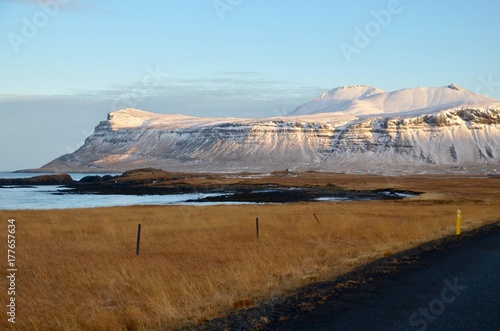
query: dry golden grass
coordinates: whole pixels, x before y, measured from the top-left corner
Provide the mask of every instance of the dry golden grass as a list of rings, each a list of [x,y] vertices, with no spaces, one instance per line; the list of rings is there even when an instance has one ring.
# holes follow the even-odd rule
[[[458,199],[447,193],[448,200],[428,200],[316,203],[300,203],[288,205],[244,205],[199,207],[189,206],[142,206],[111,208],[39,211],[0,211],[4,232],[0,239],[0,247],[6,248],[6,219],[17,219],[17,322],[14,329],[2,316],[0,329],[35,330],[140,330],[171,329],[217,316],[234,307],[244,307],[263,298],[267,298],[308,283],[341,274],[369,261],[455,232],[456,209],[462,209],[464,231],[500,218],[500,203],[495,197],[478,202],[469,191],[477,188],[464,186]],[[140,256],[135,256],[137,223],[142,223],[142,240]],[[1,303],[6,306],[7,294],[4,287],[0,292]],[[259,217],[260,237],[255,236],[255,217]],[[317,215],[322,224],[317,223],[312,214]],[[490,185],[491,191],[495,193],[498,187]],[[471,200],[462,199],[470,193]],[[5,268],[0,276],[5,280]]]

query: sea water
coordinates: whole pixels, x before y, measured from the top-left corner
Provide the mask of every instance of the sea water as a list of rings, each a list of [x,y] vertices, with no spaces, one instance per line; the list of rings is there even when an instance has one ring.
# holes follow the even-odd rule
[[[0,210],[37,209],[57,209],[80,208],[102,207],[119,206],[142,205],[159,205],[180,204],[187,203],[188,200],[194,200],[209,196],[215,196],[220,194],[205,194],[201,193],[185,194],[159,195],[126,195],[114,194],[110,195],[90,194],[76,194],[60,193],[66,188],[63,186],[13,186],[7,185],[0,188]],[[27,178],[40,175],[47,175],[43,173],[22,173],[0,172],[0,178]],[[76,181],[90,174],[70,173],[71,177]]]

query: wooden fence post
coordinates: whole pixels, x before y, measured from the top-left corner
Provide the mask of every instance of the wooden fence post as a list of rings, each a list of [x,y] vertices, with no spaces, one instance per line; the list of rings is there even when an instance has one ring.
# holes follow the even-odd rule
[[[259,220],[260,219],[256,218],[256,237],[258,240],[259,236]]]
[[[140,247],[141,228],[141,224],[138,224],[137,240],[136,249],[136,253],[137,257],[139,255]]]
[[[313,214],[318,224],[321,224],[319,220],[316,215],[317,214]]]

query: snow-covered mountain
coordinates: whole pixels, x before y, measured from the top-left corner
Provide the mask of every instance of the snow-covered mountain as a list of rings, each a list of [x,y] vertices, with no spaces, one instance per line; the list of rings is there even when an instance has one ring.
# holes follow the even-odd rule
[[[412,111],[430,112],[456,106],[470,104],[490,102],[495,100],[483,95],[479,95],[462,88],[455,84],[445,87],[427,88],[421,87],[404,89],[392,92],[388,92],[375,88],[367,86],[358,86],[340,87],[327,92],[308,103],[299,107],[291,113],[294,115],[299,115],[332,112],[344,112],[355,115],[391,114]]]
[[[288,116],[260,119],[206,118],[177,115],[156,114],[134,109],[125,109],[110,113],[107,120],[100,123],[82,147],[73,153],[62,156],[42,167],[41,171],[120,171],[142,167],[156,167],[174,171],[223,172],[289,170],[321,170],[337,172],[408,173],[430,172],[495,173],[500,170],[500,102],[486,96],[475,94],[454,84],[445,87],[427,88],[422,87],[389,92],[367,86],[356,86],[336,88],[299,107]]]

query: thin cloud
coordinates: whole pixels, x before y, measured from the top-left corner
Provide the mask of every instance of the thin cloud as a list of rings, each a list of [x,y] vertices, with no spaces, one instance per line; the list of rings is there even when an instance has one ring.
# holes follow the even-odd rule
[[[218,71],[213,74],[215,75],[236,76],[260,76],[262,75],[258,72],[246,71],[233,71],[235,72],[227,71]]]
[[[270,79],[260,74],[249,74],[227,75],[221,73],[207,75],[203,77],[195,77],[188,74],[179,75],[169,74],[162,79],[159,85],[152,87],[145,87],[141,82],[132,82],[116,85],[108,89],[98,90],[72,90],[60,95],[42,96],[26,96],[0,95],[0,108],[23,108],[38,103],[45,105],[48,110],[51,104],[65,104],[69,107],[79,108],[83,105],[98,105],[99,109],[91,110],[100,112],[102,117],[107,113],[122,108],[135,108],[158,113],[178,113],[195,116],[220,117],[271,117],[285,115],[304,103],[309,101],[324,92],[327,88]]]

